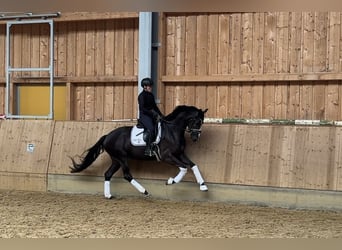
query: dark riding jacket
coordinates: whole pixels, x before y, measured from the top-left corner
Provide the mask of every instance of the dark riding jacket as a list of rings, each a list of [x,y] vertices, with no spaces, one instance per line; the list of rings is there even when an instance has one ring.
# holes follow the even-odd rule
[[[163,116],[161,112],[156,104],[155,99],[153,93],[144,90],[139,94],[138,98],[139,108],[139,119],[140,121],[144,126],[146,128],[152,133],[154,132],[154,126],[156,118],[156,115]]]

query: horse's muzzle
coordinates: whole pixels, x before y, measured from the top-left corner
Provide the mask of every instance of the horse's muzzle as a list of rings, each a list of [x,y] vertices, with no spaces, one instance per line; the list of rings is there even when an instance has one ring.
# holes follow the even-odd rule
[[[191,138],[193,142],[194,142],[198,141],[200,137],[201,131],[192,131],[190,135]]]

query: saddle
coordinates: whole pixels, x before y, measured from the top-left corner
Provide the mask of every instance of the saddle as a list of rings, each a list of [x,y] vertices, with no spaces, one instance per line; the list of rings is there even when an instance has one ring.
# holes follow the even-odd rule
[[[131,130],[131,144],[134,146],[146,146],[146,143],[143,138],[144,131],[144,127],[139,123],[137,125],[133,126],[133,127]],[[157,127],[157,135],[154,142],[152,143],[155,144],[155,145],[159,143],[161,138],[161,122],[158,122]]]

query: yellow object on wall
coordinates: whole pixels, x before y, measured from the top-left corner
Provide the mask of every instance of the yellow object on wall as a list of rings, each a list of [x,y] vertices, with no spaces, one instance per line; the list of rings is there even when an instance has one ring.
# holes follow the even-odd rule
[[[50,89],[49,86],[41,85],[19,85],[18,88],[18,104],[19,108],[18,113],[20,115],[29,115],[46,116],[49,114],[50,92],[49,94]],[[66,120],[66,87],[63,85],[54,85],[54,120]]]

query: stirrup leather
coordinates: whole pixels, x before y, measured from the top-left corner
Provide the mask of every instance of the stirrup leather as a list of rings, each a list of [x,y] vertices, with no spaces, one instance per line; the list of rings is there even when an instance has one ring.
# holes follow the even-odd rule
[[[153,143],[151,145],[151,150],[152,152],[155,156],[157,160],[157,161],[161,161],[160,149],[158,145],[159,144]]]

